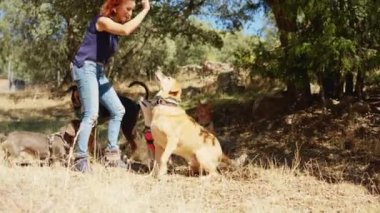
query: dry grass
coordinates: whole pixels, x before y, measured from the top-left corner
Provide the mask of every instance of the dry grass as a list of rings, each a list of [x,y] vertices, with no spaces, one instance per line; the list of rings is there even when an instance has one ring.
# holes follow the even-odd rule
[[[189,177],[179,174],[170,175],[164,180],[157,180],[146,174],[139,174],[117,169],[106,169],[98,164],[93,164],[94,172],[90,174],[83,174],[72,172],[62,167],[8,167],[0,159],[0,212],[145,212],[321,212],[380,212],[380,200],[379,196],[369,194],[365,187],[345,182],[330,184],[324,181],[300,172],[297,168],[275,167],[267,169],[257,166],[249,165],[236,172],[225,172],[223,177],[216,179],[209,179],[205,177]],[[11,121],[12,118],[4,116],[9,110],[20,113],[27,109],[30,113],[16,115],[21,123],[28,119],[45,119],[54,123],[54,109],[67,110],[64,106],[67,100],[57,101],[40,98],[37,103],[29,98],[12,104],[12,100],[0,96],[2,106],[0,112],[0,122]],[[46,113],[47,108],[52,111],[53,115]],[[47,125],[43,132],[51,131]]]
[[[380,208],[380,202],[379,198],[369,194],[365,188],[346,183],[328,184],[306,175],[295,175],[290,170],[281,168],[265,169],[249,166],[243,170],[232,173],[215,180],[205,178],[187,177],[180,175],[170,175],[164,180],[159,181],[146,174],[138,174],[116,169],[107,169],[95,164],[94,173],[85,175],[72,172],[60,167],[51,168],[45,167],[20,167],[10,168],[0,164],[0,212],[123,212],[127,211],[140,212],[293,212],[317,212],[321,211],[360,212],[377,212]]]

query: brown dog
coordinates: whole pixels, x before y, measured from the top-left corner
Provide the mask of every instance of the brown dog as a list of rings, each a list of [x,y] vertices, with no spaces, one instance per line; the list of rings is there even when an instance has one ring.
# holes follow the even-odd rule
[[[192,119],[179,105],[181,101],[181,94],[182,92],[180,84],[173,78],[164,75],[160,72],[156,72],[156,76],[160,86],[160,89],[156,96],[158,97],[157,105],[153,106],[152,115],[151,127],[155,143],[155,158],[156,164],[153,175],[160,177],[167,173],[167,163],[171,154],[175,154],[185,158],[193,170],[201,172],[203,169],[211,175],[217,175],[217,167],[222,162],[231,165],[237,165],[237,163],[231,160],[223,154],[220,143],[215,136]]]
[[[208,102],[205,100],[201,100],[197,107],[196,106],[195,116],[196,120],[200,125],[204,127],[213,134],[215,134],[214,123],[213,124],[212,111],[212,105]]]
[[[68,148],[68,146],[63,139],[63,138],[53,134],[49,136],[45,135],[46,134],[24,131],[16,131],[9,134],[6,140],[0,145],[5,153],[5,157],[8,162],[12,164],[16,164],[16,160],[20,160],[20,158],[31,158],[35,160],[42,160],[44,163],[49,164],[58,161],[62,161],[65,159]]]

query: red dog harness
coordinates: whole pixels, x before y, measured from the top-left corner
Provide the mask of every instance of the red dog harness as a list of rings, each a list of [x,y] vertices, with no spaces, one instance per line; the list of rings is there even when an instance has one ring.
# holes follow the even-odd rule
[[[148,127],[146,126],[144,130],[144,137],[146,141],[149,151],[150,149],[154,154],[155,149],[154,142],[150,127]]]

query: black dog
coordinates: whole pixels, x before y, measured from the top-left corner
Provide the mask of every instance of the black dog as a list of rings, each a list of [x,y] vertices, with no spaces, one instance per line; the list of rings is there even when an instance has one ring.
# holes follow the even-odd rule
[[[121,122],[121,129],[125,137],[129,143],[131,147],[132,153],[138,148],[135,141],[135,135],[133,134],[133,130],[136,124],[140,110],[139,104],[127,97],[117,94],[120,100],[125,109],[125,113]],[[81,104],[80,99],[78,88],[76,85],[72,85],[66,92],[71,92],[71,99],[74,110],[80,112],[81,108]],[[99,110],[98,123],[103,123],[109,119],[110,115],[109,111],[105,107],[100,104],[99,106]],[[148,99],[149,95],[149,90],[145,83],[138,81],[134,81],[129,84],[129,88],[133,86],[138,85],[143,87],[145,91],[145,98]]]

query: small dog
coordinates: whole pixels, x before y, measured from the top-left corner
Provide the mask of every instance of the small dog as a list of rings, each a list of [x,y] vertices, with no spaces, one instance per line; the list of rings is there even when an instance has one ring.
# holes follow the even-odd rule
[[[153,173],[156,176],[161,177],[167,173],[167,163],[171,154],[176,154],[186,159],[193,171],[202,172],[203,169],[212,176],[218,175],[217,168],[222,162],[234,166],[238,166],[238,162],[233,161],[223,154],[220,143],[216,137],[190,117],[186,113],[179,105],[181,101],[181,94],[182,92],[180,84],[173,78],[164,75],[160,72],[156,72],[156,77],[161,88],[157,94],[157,104],[153,107],[152,114],[151,127],[155,145],[155,158],[156,164]]]
[[[69,146],[73,146],[74,142],[74,140],[78,132],[80,125],[81,121],[79,120],[71,120],[70,122],[61,128],[59,132],[59,136],[63,138],[63,139]],[[89,139],[88,146],[88,150],[91,155],[95,157],[101,157],[102,153],[100,147],[96,147],[98,146],[96,139],[96,132],[97,128],[93,126]]]
[[[20,158],[31,158],[35,160],[41,160],[47,164],[53,163],[59,161],[64,161],[66,157],[69,146],[65,142],[62,137],[55,134],[48,136],[44,134],[40,133],[24,131],[16,131],[9,134],[7,138],[1,145],[2,148],[5,154],[5,158],[11,165],[16,163],[16,160],[20,160]]]
[[[123,118],[121,122],[121,129],[125,138],[129,143],[131,147],[132,153],[133,154],[137,148],[135,140],[135,136],[133,132],[135,125],[136,125],[140,110],[140,105],[136,102],[125,96],[118,95],[121,102],[125,109],[125,113]],[[81,111],[81,104],[79,91],[77,86],[73,84],[66,92],[71,92],[71,100],[73,107],[75,111]],[[99,107],[99,123],[102,123],[109,119],[110,115],[109,111],[105,107],[100,104]],[[145,91],[145,99],[148,99],[149,95],[149,90],[145,83],[138,81],[134,81],[129,84],[129,88],[133,86],[138,85],[143,87]]]
[[[213,113],[211,104],[205,100],[201,100],[197,107],[196,106],[195,115],[196,121],[202,126],[215,135],[214,123],[213,122],[212,113]]]

